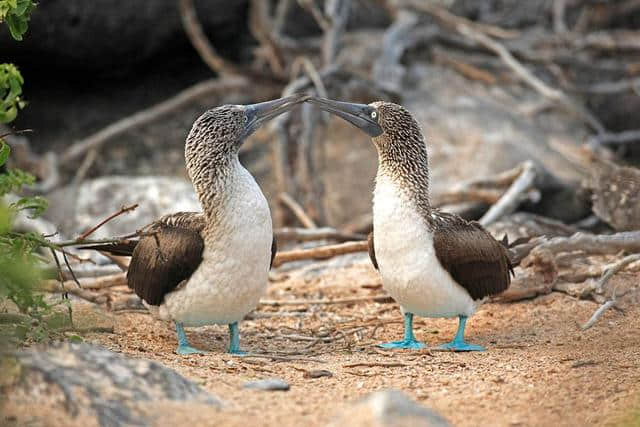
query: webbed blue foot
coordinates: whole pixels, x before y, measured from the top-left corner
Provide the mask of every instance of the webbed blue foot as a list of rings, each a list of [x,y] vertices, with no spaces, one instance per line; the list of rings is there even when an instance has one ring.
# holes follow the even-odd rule
[[[425,344],[422,343],[416,340],[414,335],[412,326],[413,318],[413,314],[411,313],[405,312],[404,317],[404,338],[402,341],[398,341],[387,343],[377,345],[382,348],[395,349],[408,349],[417,350],[425,348]]]
[[[201,354],[207,354],[207,352],[195,348],[188,345],[179,345],[176,350],[176,353],[180,355]]]
[[[464,340],[464,331],[465,331],[467,316],[459,316],[459,325],[456,334],[455,338],[450,342],[439,346],[438,349],[448,350],[457,352],[474,351],[487,351],[483,346],[478,345],[466,343]]]
[[[382,348],[393,349],[408,349],[417,350],[425,348],[425,344],[421,342],[414,340],[405,340],[401,341],[396,341],[377,345]]]
[[[438,346],[438,348],[444,350],[448,350],[456,352],[475,351],[486,351],[486,349],[480,345],[470,344],[463,341],[456,342],[455,340],[448,343]]]
[[[180,355],[201,354],[206,354],[207,352],[200,350],[190,346],[188,342],[184,328],[182,324],[178,322],[175,322],[176,327],[176,331],[178,339],[178,347],[176,353]]]
[[[248,354],[247,352],[240,350],[239,339],[240,341],[239,333],[238,322],[233,322],[235,323],[229,324],[229,328],[230,342],[228,353],[239,356],[244,356]]]

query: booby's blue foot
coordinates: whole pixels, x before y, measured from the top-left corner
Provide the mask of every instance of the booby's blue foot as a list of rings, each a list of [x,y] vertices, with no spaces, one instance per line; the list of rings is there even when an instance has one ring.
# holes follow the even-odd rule
[[[411,349],[416,350],[420,349],[425,348],[425,344],[422,343],[416,340],[413,331],[412,326],[413,318],[413,314],[406,312],[404,315],[404,338],[402,341],[398,341],[377,345],[382,348],[393,349]]]
[[[439,346],[438,349],[448,350],[457,352],[472,351],[487,351],[484,347],[477,345],[473,344],[469,344],[464,341],[464,331],[465,331],[467,316],[459,316],[459,323],[458,330],[454,339],[450,342]]]
[[[178,339],[178,347],[176,353],[180,355],[201,354],[206,354],[206,352],[195,348],[190,346],[187,339],[184,329],[182,324],[178,322],[175,322],[177,335]]]
[[[401,341],[396,341],[377,345],[382,348],[393,349],[408,349],[417,350],[425,348],[425,344],[421,342],[414,340],[405,340]]]
[[[239,338],[239,333],[238,322],[235,322],[229,325],[230,343],[228,352],[231,354],[241,356],[249,354],[244,351],[240,350],[239,342],[240,336]]]
[[[201,354],[206,354],[207,352],[200,350],[197,349],[188,345],[179,345],[176,350],[176,353],[180,355]]]
[[[475,351],[487,351],[483,346],[473,344],[469,344],[463,341],[458,341],[460,342],[454,340],[448,343],[438,346],[439,349],[448,350],[456,352]]]

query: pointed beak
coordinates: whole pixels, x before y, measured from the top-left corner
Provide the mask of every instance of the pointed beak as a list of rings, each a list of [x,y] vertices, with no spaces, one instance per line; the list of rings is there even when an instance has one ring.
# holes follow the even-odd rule
[[[323,98],[311,97],[307,100],[316,105],[321,109],[336,115],[342,118],[363,131],[372,137],[376,137],[382,134],[383,130],[375,118],[371,118],[371,114],[376,110],[369,105],[336,101]]]
[[[274,100],[245,106],[245,113],[247,116],[247,120],[245,137],[253,133],[259,126],[281,114],[291,110],[297,105],[307,100],[311,96],[303,94],[296,94],[289,96]]]

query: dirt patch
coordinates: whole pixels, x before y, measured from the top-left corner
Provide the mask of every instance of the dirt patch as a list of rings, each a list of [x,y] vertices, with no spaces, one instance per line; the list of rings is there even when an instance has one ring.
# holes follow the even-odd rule
[[[618,425],[637,403],[640,389],[640,306],[632,304],[624,314],[611,310],[591,329],[583,332],[577,325],[586,321],[597,307],[594,302],[580,301],[558,292],[547,296],[515,304],[486,304],[468,323],[467,340],[487,347],[489,351],[481,353],[452,353],[421,351],[387,351],[376,348],[374,344],[399,338],[402,333],[402,320],[398,305],[391,303],[359,302],[354,304],[261,306],[259,312],[280,312],[280,316],[248,321],[241,323],[242,347],[247,351],[316,360],[273,361],[267,358],[234,357],[224,353],[227,343],[227,328],[220,325],[188,330],[192,344],[212,352],[206,355],[182,357],[174,354],[176,343],[173,327],[146,314],[128,313],[115,316],[115,335],[100,334],[88,337],[114,350],[159,361],[199,383],[228,404],[221,413],[228,425],[325,425],[349,402],[377,390],[390,388],[403,390],[421,403],[436,410],[456,426],[494,425],[553,425],[557,426]],[[361,263],[349,268],[333,270],[312,278],[292,277],[270,284],[267,300],[343,298],[383,294],[377,276],[367,264]],[[433,346],[452,339],[457,324],[456,320],[418,318],[415,330],[419,339]],[[244,382],[272,377],[282,378],[292,386],[289,392],[268,392],[242,389]],[[310,378],[309,371],[328,370],[334,375]]]

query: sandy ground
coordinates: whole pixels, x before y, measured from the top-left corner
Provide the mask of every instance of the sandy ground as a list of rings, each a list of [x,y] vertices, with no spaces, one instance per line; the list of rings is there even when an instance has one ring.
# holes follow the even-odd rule
[[[115,334],[96,334],[86,338],[114,350],[157,361],[182,373],[225,401],[227,407],[210,424],[249,425],[310,426],[325,425],[353,400],[379,389],[399,389],[441,414],[455,426],[549,426],[633,425],[637,422],[622,418],[640,404],[640,305],[632,304],[622,313],[610,309],[591,330],[581,331],[578,325],[586,321],[598,306],[593,302],[577,300],[563,294],[554,293],[533,300],[511,304],[486,303],[468,323],[467,341],[487,346],[488,351],[481,353],[453,353],[429,351],[391,351],[378,349],[374,344],[400,338],[402,331],[400,310],[395,303],[358,302],[350,304],[261,306],[258,311],[279,313],[275,316],[241,323],[241,346],[247,351],[300,359],[279,361],[263,357],[235,357],[225,353],[228,340],[227,327],[215,326],[187,330],[192,345],[210,351],[208,355],[179,356],[175,354],[176,340],[172,326],[140,312],[114,315]],[[383,294],[378,278],[371,268],[363,263],[347,269],[337,270],[309,279],[280,276],[280,280],[270,284],[266,300],[331,299]],[[451,339],[458,324],[454,319],[418,319],[416,323],[417,338],[433,346]],[[270,392],[242,389],[244,382],[273,377],[284,379],[292,386],[289,392]],[[332,377],[309,378],[308,371],[328,370]],[[626,280],[639,280],[638,274],[628,274]]]

